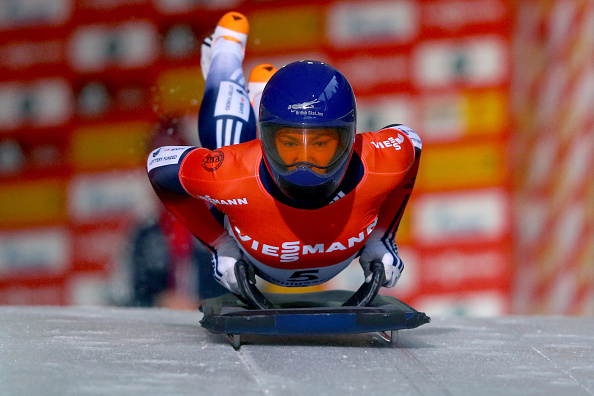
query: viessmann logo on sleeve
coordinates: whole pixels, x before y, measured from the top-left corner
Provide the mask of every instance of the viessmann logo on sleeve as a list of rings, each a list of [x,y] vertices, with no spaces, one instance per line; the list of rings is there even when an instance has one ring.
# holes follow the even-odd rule
[[[404,142],[404,138],[402,135],[398,134],[399,135],[395,138],[396,137],[390,137],[386,140],[381,142],[376,142],[372,141],[371,143],[374,147],[378,149],[382,149],[392,147],[396,150],[400,150],[401,146],[400,145]]]

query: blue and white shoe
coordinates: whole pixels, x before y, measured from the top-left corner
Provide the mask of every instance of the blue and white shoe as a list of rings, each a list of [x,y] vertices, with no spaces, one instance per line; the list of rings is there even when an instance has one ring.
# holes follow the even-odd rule
[[[247,19],[243,14],[231,11],[225,14],[219,21],[213,33],[210,37],[205,38],[201,46],[201,68],[204,79],[206,80],[212,59],[216,55],[217,51],[221,51],[230,50],[235,52],[243,62],[249,29],[249,24]]]

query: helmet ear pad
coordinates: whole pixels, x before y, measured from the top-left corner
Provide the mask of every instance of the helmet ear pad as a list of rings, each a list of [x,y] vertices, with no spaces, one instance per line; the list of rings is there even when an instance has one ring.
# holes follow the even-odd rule
[[[311,201],[327,199],[337,188],[343,177],[353,150],[354,139],[356,131],[356,104],[354,94],[349,82],[340,72],[331,66],[317,61],[299,61],[287,65],[273,75],[264,89],[260,106],[259,130],[264,160],[274,181],[285,195],[301,201]],[[340,140],[340,150],[330,164],[324,167],[324,172],[317,172],[307,165],[288,168],[279,156],[275,141],[275,134],[283,127],[302,130],[331,129],[336,130]]]

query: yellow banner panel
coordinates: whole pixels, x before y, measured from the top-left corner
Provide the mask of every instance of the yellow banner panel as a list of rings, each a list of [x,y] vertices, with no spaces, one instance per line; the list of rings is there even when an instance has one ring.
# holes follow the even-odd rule
[[[411,208],[410,208],[414,201],[414,189],[413,192],[412,200],[408,202],[407,208],[404,212],[399,225],[397,232],[396,243],[399,244],[408,244],[412,243],[411,226]]]
[[[427,146],[423,151],[419,173],[416,184],[416,188],[433,191],[501,185],[505,180],[506,174],[505,145],[501,143],[491,142],[468,145]]]
[[[168,70],[163,72],[157,79],[155,87],[153,87],[153,109],[157,115],[167,114],[174,115],[184,114],[190,112],[198,112],[204,91],[204,80],[199,67]]]
[[[305,6],[298,7],[259,11],[249,14],[250,27],[250,31],[248,47],[256,51],[261,50],[265,51],[276,50],[292,51],[309,47],[319,47],[319,43],[323,36],[323,20],[324,14],[320,8],[316,6]]]
[[[66,190],[64,181],[56,179],[50,179],[46,180],[25,182],[14,184],[4,184],[0,190],[0,227],[22,227],[39,224],[58,223],[65,221],[67,217],[66,202]]]
[[[505,91],[499,90],[468,92],[463,96],[465,98],[463,107],[467,124],[467,130],[466,135],[471,136],[496,135],[505,130],[508,124],[508,99]]]
[[[124,123],[95,125],[78,129],[73,135],[70,150],[70,158],[75,168],[81,170],[119,168],[125,168],[143,166],[146,160],[147,150],[147,140],[155,127],[151,122],[126,122]]]

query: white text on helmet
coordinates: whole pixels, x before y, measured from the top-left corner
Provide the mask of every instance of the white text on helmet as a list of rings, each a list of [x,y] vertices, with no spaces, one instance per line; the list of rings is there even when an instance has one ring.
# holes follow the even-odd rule
[[[315,99],[315,100],[307,102],[290,105],[288,107],[289,110],[302,110],[309,109],[314,107],[314,104],[320,103],[319,99]]]

